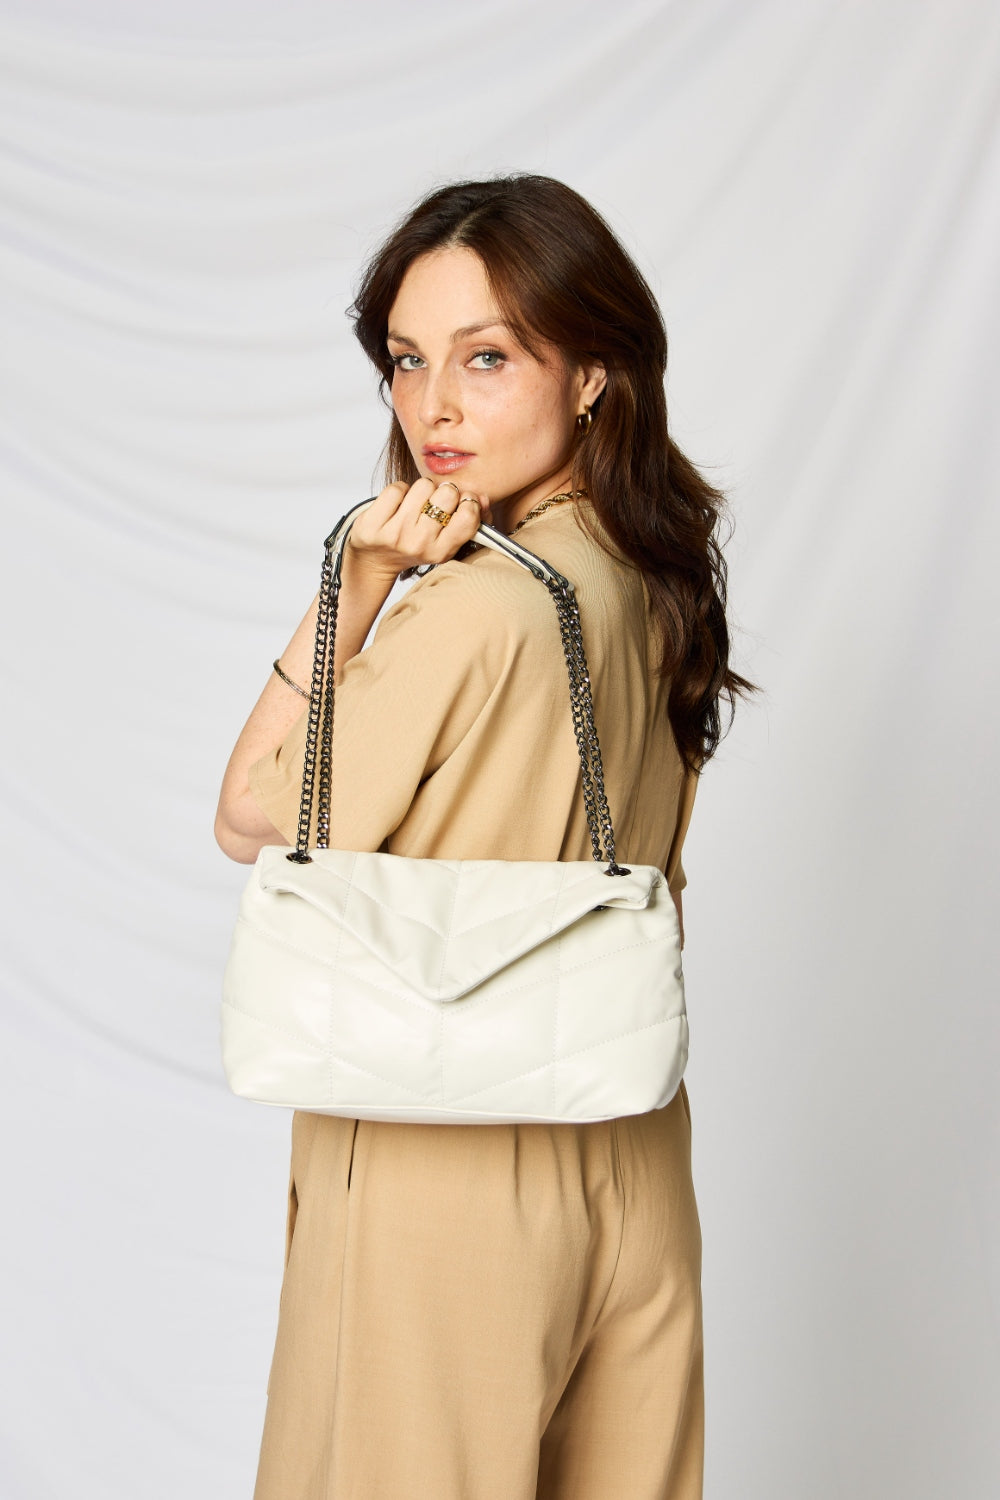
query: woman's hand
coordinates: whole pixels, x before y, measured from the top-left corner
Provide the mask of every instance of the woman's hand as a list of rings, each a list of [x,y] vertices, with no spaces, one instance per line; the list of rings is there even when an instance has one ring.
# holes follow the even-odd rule
[[[419,565],[439,564],[452,558],[475,534],[481,520],[491,520],[489,499],[459,487],[455,481],[438,482],[422,477],[409,486],[400,480],[387,486],[368,509],[359,516],[351,530],[344,558],[345,580],[352,570],[394,581],[401,572]]]
[[[490,519],[489,501],[449,482],[438,484],[421,478],[410,486],[400,482],[389,485],[354,523],[345,553],[336,645],[335,680],[339,681],[344,665],[362,649],[367,635],[400,572],[419,564],[447,562],[474,535],[481,519]],[[249,766],[282,741],[304,709],[303,699],[272,673],[235,747],[225,775],[216,821],[216,837],[224,852],[237,861],[252,863],[262,845],[283,842],[283,836],[257,807],[249,788]],[[316,620],[315,600],[280,658],[287,674],[300,685],[310,683]],[[421,510],[427,501],[450,518],[444,523]]]

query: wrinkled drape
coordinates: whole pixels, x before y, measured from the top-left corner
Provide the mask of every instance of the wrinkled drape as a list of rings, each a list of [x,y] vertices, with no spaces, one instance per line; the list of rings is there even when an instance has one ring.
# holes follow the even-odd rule
[[[0,1492],[14,1500],[235,1500],[251,1491],[280,1278],[289,1117],[229,1097],[217,1060],[218,989],[242,872],[212,842],[213,803],[231,743],[315,586],[324,530],[370,487],[387,421],[344,314],[364,254],[411,201],[435,181],[525,167],[559,176],[591,197],[633,249],[662,301],[671,338],[670,407],[678,441],[730,492],[737,529],[729,549],[736,663],[763,685],[704,777],[688,842],[686,911],[695,1166],[705,1237],[709,1494],[747,1500],[984,1497],[997,1491],[998,1322],[996,919],[998,298],[1000,246],[999,12],[987,1],[705,0],[349,6],[216,0],[167,5],[0,4],[0,249],[2,565],[4,940],[0,957],[4,1198]]]

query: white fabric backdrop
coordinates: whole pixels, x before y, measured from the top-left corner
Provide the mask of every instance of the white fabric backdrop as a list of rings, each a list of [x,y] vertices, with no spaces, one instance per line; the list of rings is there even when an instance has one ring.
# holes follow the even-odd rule
[[[996,1062],[997,442],[1000,228],[999,13],[991,0],[721,0],[377,5],[7,0],[0,6],[3,418],[4,908],[1,1119],[5,1152],[0,1489],[9,1500],[238,1500],[252,1485],[280,1280],[289,1117],[229,1097],[216,1053],[219,979],[242,871],[223,860],[210,836],[217,784],[237,730],[314,586],[324,528],[368,487],[386,424],[343,314],[363,255],[411,200],[436,181],[518,167],[551,172],[592,197],[632,247],[662,298],[672,342],[671,411],[679,439],[731,492],[738,526],[730,551],[738,659],[767,692],[739,721],[701,788],[686,857],[695,1167],[705,1238],[709,1499],[988,1500],[1000,1486]]]

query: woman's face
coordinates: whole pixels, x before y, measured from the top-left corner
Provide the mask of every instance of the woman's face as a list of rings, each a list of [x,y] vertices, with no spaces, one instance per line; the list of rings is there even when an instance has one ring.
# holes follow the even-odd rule
[[[507,522],[568,481],[576,419],[604,388],[603,368],[570,368],[555,349],[544,350],[542,360],[524,350],[508,331],[490,291],[482,262],[471,249],[452,248],[432,252],[416,260],[406,273],[390,313],[387,344],[395,366],[391,386],[392,404],[421,477],[453,478],[462,490],[485,496],[504,509]]]

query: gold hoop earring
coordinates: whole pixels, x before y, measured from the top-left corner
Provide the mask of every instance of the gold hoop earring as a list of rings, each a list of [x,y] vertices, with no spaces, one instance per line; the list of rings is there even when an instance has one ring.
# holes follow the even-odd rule
[[[593,419],[590,406],[585,404],[584,412],[579,414],[576,419],[576,424],[581,436],[586,436],[590,429]]]

